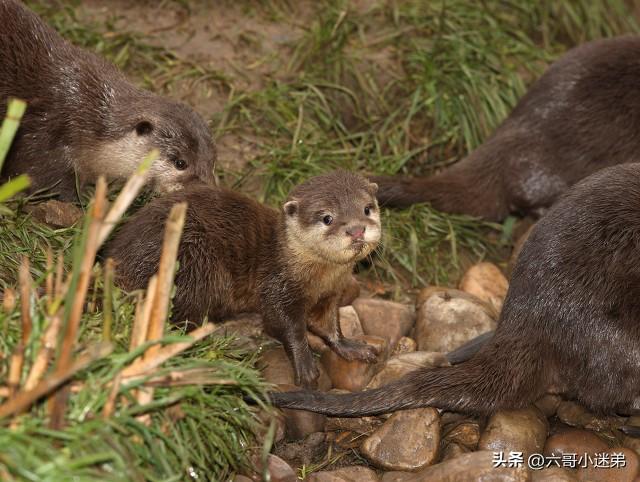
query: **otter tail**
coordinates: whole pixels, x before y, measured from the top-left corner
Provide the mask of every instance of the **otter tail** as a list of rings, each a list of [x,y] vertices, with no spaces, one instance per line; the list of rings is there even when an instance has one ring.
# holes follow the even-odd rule
[[[350,394],[335,394],[316,392],[306,390],[271,394],[272,403],[279,408],[300,409],[338,417],[353,417],[372,416],[403,409],[431,406],[445,410],[487,414],[503,408],[517,408],[525,406],[544,393],[542,360],[532,355],[525,343],[520,348],[507,343],[499,350],[498,344],[492,342],[469,360],[455,366],[419,369],[392,383],[379,388]]]
[[[500,221],[509,214],[509,208],[504,189],[498,159],[489,157],[489,146],[481,146],[466,158],[438,174],[424,178],[412,178],[397,176],[374,176],[370,179],[379,185],[377,196],[380,205],[390,207],[407,207],[413,204],[427,202],[439,211],[476,216],[492,221]]]

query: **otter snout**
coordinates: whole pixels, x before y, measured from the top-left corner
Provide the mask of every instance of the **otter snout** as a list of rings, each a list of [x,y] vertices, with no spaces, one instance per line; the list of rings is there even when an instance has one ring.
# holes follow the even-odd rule
[[[353,241],[363,241],[366,229],[366,227],[361,225],[357,225],[359,226],[354,226],[350,227],[346,230],[346,234],[351,237]]]

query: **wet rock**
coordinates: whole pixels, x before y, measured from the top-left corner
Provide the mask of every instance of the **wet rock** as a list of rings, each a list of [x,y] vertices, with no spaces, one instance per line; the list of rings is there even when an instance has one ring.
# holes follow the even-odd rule
[[[605,455],[601,454],[600,462],[592,461],[586,467],[578,469],[577,474],[578,480],[592,482],[631,482],[635,480],[639,472],[640,463],[637,454],[631,449],[621,447],[617,447],[609,450]],[[622,457],[624,460],[624,467],[620,460]],[[617,462],[614,467],[614,458]]]
[[[525,482],[530,480],[530,474],[526,464],[520,467],[494,467],[492,451],[479,451],[461,455],[457,457],[426,468],[416,473],[398,472],[388,472],[382,477],[382,482],[468,482],[472,481],[493,482]]]
[[[270,476],[271,482],[297,482],[297,477],[293,469],[286,462],[276,455],[270,454],[267,460],[267,470]],[[257,473],[252,475],[252,479],[257,482],[263,480],[262,473],[263,471],[263,467],[259,457],[254,457],[254,466]]]
[[[487,262],[483,262],[475,265],[468,269],[462,278],[459,285],[459,289],[475,296],[481,300],[490,304],[495,308],[497,312],[500,312],[508,289],[508,281],[501,271],[496,265]]]
[[[355,277],[352,276],[350,280],[342,294],[339,302],[339,306],[342,307],[351,305],[355,299],[359,297],[361,289],[359,284]]]
[[[532,482],[574,482],[579,481],[574,471],[567,469],[556,467],[551,467],[540,470],[532,470]]]
[[[54,200],[49,200],[45,202],[32,205],[27,205],[25,209],[33,218],[42,223],[55,228],[64,228],[73,226],[83,215],[83,211],[73,204]]]
[[[544,448],[544,453],[547,457],[551,455],[558,456],[565,454],[589,454],[594,455],[608,450],[609,446],[599,437],[592,432],[579,429],[565,429],[549,437],[546,442]]]
[[[437,352],[429,352],[419,351],[400,355],[389,359],[383,369],[373,377],[367,386],[368,389],[380,387],[398,379],[407,374],[420,368],[429,367],[448,366],[445,354]]]
[[[304,465],[308,466],[321,459],[326,455],[328,449],[326,433],[320,432],[310,434],[302,440],[291,442],[277,444],[273,450],[273,454],[288,462],[291,466],[296,467]]]
[[[361,447],[361,453],[376,466],[388,470],[417,470],[433,463],[437,457],[440,440],[440,418],[437,410],[433,408],[421,408],[396,412],[379,428],[365,440]]]
[[[328,417],[325,429],[327,431],[347,431],[359,434],[370,434],[384,423],[380,418],[374,417],[344,418],[338,417]]]
[[[339,317],[340,327],[343,335],[348,338],[352,338],[356,336],[359,336],[364,334],[362,326],[357,313],[352,306],[347,306],[339,308]]]
[[[267,382],[278,385],[294,385],[294,374],[292,366],[282,346],[278,345],[265,349],[261,355],[257,365],[261,371],[264,378]],[[331,380],[322,366],[319,366],[320,375],[318,379],[318,390],[325,391],[331,389]]]
[[[429,298],[433,295],[437,293],[444,293],[452,289],[451,288],[440,286],[429,286],[422,288],[416,297],[415,307],[416,311],[419,310],[423,303]]]
[[[416,351],[417,347],[416,341],[411,338],[403,336],[399,340],[392,352],[392,356],[395,356]]]
[[[535,406],[526,409],[503,411],[499,411],[490,417],[486,427],[480,438],[478,445],[478,450],[489,450],[497,452],[521,452],[525,454],[541,453],[548,433],[548,423],[543,414]]]
[[[558,407],[556,413],[559,419],[564,423],[571,426],[585,428],[600,431],[610,430],[612,428],[618,427],[621,423],[621,418],[613,416],[597,416],[581,405],[571,401],[562,401]]]
[[[356,340],[362,341],[376,348],[378,354],[376,363],[368,363],[357,360],[350,361],[346,360],[330,350],[323,353],[321,357],[321,364],[325,369],[331,381],[333,387],[353,391],[357,391],[361,390],[368,384],[371,379],[382,367],[382,365],[388,356],[388,347],[387,340],[379,337],[366,335],[352,338]]]
[[[453,425],[445,430],[443,438],[446,443],[454,442],[469,449],[473,450],[477,447],[480,437],[480,430],[478,422],[466,421],[461,423]]]
[[[308,411],[288,409],[281,409],[284,418],[285,426],[285,438],[288,440],[299,440],[304,438],[310,434],[317,432],[321,432],[325,430],[326,416]],[[282,391],[292,391],[299,390],[299,387],[289,384],[281,384],[277,386]]]
[[[412,307],[398,303],[380,299],[362,298],[358,298],[353,302],[353,306],[359,317],[363,330],[366,335],[372,335],[388,339],[390,348],[393,349],[401,337],[408,335],[415,321],[415,313]]]
[[[345,467],[337,470],[312,473],[309,477],[305,480],[309,482],[378,482],[378,477],[375,471],[369,468],[361,466],[355,466],[351,467]]]
[[[444,450],[443,448],[440,459],[441,463],[442,462],[456,458],[462,455],[470,452],[471,450],[460,444],[454,442],[446,443]]]
[[[435,291],[420,307],[416,321],[414,337],[418,345],[418,350],[426,351],[449,352],[470,340],[484,333],[496,328],[496,313],[493,308],[473,296],[458,290]]]
[[[558,407],[562,400],[560,396],[553,394],[546,394],[534,403],[535,406],[548,418],[549,418],[555,415]]]

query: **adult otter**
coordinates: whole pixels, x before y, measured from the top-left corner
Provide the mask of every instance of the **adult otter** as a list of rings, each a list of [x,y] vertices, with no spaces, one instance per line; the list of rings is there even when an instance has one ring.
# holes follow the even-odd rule
[[[127,178],[151,149],[158,148],[161,156],[150,169],[150,186],[157,191],[170,190],[196,178],[212,183],[215,150],[209,129],[203,119],[189,107],[135,87],[115,67],[99,57],[67,42],[34,13],[15,0],[0,0],[0,112],[6,110],[8,96],[26,99],[28,106],[3,169],[4,179],[26,172],[32,179],[32,190],[55,186],[54,191],[67,201],[76,197],[76,174],[80,185],[93,181],[102,173],[109,179],[121,180]]]
[[[174,320],[201,321],[205,316],[216,319],[243,312],[257,312],[262,314],[265,331],[282,342],[294,368],[296,384],[311,386],[319,374],[307,343],[306,327],[321,338],[338,354],[347,359],[375,360],[373,347],[343,338],[338,321],[338,302],[344,288],[349,281],[355,261],[365,258],[377,245],[381,232],[379,214],[375,198],[376,186],[358,175],[341,170],[310,179],[292,190],[280,213],[245,196],[226,189],[214,189],[204,186],[193,187],[156,199],[136,213],[122,228],[107,248],[107,255],[115,259],[118,284],[127,290],[144,288],[158,267],[165,220],[170,209],[176,202],[187,201],[188,210],[178,254],[179,266],[175,277]]]
[[[502,409],[522,407],[534,401],[553,385],[595,411],[624,410],[640,407],[640,207],[640,164],[625,164],[602,170],[577,184],[536,225],[519,256],[495,334],[471,359],[456,366],[418,370],[384,387],[346,395],[339,395],[304,391],[272,394],[273,402],[278,407],[308,410],[341,417],[373,415],[403,409],[431,406],[447,410],[487,414]]]
[[[640,36],[627,36],[591,42],[570,50],[558,60],[532,85],[507,118],[484,143],[458,163],[440,173],[427,178],[375,177],[371,179],[379,184],[378,199],[381,205],[401,207],[420,202],[429,202],[437,209],[447,212],[463,213],[498,221],[512,213],[541,215],[570,186],[601,168],[640,160],[640,61]]]

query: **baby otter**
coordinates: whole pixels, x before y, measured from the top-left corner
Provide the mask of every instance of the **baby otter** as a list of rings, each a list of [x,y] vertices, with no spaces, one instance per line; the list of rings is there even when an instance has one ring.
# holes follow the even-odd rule
[[[341,171],[312,178],[292,190],[280,213],[245,196],[229,190],[195,186],[156,199],[140,210],[125,223],[107,248],[107,255],[115,259],[117,282],[126,290],[144,288],[158,267],[165,220],[171,207],[178,202],[187,201],[188,209],[178,256],[179,265],[175,279],[176,291],[173,303],[173,319],[200,322],[203,318],[218,319],[243,312],[257,312],[262,315],[265,331],[282,342],[294,368],[296,384],[310,387],[319,375],[307,342],[306,329],[321,337],[338,354],[348,360],[357,359],[372,362],[375,358],[373,347],[343,338],[338,321],[338,303],[343,290],[349,281],[355,262],[368,256],[376,246],[381,236],[380,218],[375,197],[377,186],[357,174]]]
[[[640,36],[625,36],[588,43],[571,50],[550,66],[521,99],[508,117],[483,144],[454,166],[428,178],[372,177],[379,184],[378,199],[381,205],[404,207],[414,203],[425,202],[442,211],[474,215],[498,222],[511,213],[541,215],[574,183],[604,167],[640,160],[640,64],[637,60],[640,53]]]
[[[446,410],[488,414],[497,410],[523,407],[533,402],[554,385],[597,412],[640,408],[640,234],[640,164],[625,164],[601,170],[573,187],[536,225],[519,256],[495,334],[472,358],[456,366],[420,369],[384,387],[352,394],[338,395],[303,391],[272,394],[273,403],[278,407],[308,410],[340,417],[375,415],[396,410],[432,406]]]
[[[9,96],[26,99],[28,106],[3,169],[3,178],[25,173],[31,177],[33,190],[55,186],[52,191],[68,201],[76,197],[76,175],[80,185],[93,181],[101,174],[112,180],[123,180],[129,176],[149,151],[156,147],[161,154],[150,170],[150,186],[157,191],[168,191],[197,179],[210,183],[213,179],[212,169],[215,158],[215,150],[210,131],[204,120],[189,107],[135,87],[112,65],[103,59],[69,43],[20,2],[13,0],[0,0],[0,112],[5,111]]]

